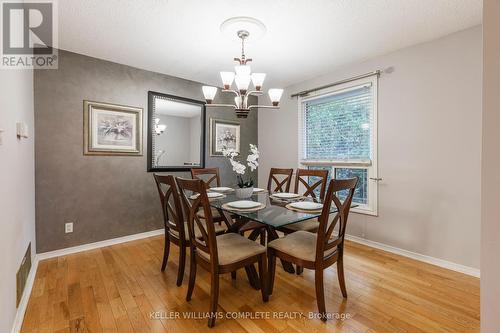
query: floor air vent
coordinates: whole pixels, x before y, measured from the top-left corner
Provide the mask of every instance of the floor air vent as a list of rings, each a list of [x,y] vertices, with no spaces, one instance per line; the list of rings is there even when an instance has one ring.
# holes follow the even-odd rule
[[[26,284],[27,279],[31,268],[31,241],[24,256],[18,271],[16,275],[16,307],[18,307],[24,291]]]

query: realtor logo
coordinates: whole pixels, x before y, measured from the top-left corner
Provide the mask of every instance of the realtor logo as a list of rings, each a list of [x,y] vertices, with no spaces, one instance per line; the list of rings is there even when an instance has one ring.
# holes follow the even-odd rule
[[[7,2],[2,2],[2,11],[1,15],[2,19],[2,51],[1,68],[27,69],[32,68],[57,69],[57,39],[56,12],[55,3],[47,1],[25,2],[9,1]]]

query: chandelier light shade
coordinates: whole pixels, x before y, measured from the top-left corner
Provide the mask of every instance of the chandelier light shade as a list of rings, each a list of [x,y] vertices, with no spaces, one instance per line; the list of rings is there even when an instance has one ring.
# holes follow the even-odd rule
[[[284,89],[269,89],[268,93],[273,105],[248,105],[249,96],[259,96],[263,95],[263,84],[266,77],[266,73],[251,73],[251,67],[247,64],[253,60],[245,57],[244,45],[245,39],[249,37],[249,32],[246,30],[237,30],[237,36],[241,39],[242,47],[242,54],[240,58],[233,58],[238,63],[234,68],[234,72],[224,71],[220,72],[223,88],[221,92],[235,94],[234,100],[235,104],[212,104],[218,88],[209,86],[203,86],[202,88],[206,101],[206,107],[226,107],[234,109],[238,118],[247,118],[248,114],[251,109],[265,108],[274,109],[278,109],[280,100]],[[232,88],[234,82],[236,89]],[[253,89],[250,88],[253,83]]]
[[[238,75],[243,76],[250,76],[251,72],[251,68],[249,65],[243,64],[245,65],[238,65],[233,68],[235,68],[235,72],[238,77]]]
[[[268,93],[270,98],[273,105],[274,106],[278,106],[280,100],[283,92],[283,89],[269,89]]]
[[[235,77],[235,73],[233,72],[220,72],[221,78],[223,83],[224,89],[230,89],[231,86]]]
[[[202,89],[204,95],[205,101],[206,99],[207,104],[211,104],[217,92],[217,87],[207,86],[203,86]]]
[[[260,92],[266,75],[265,73],[252,73],[251,76],[252,82],[255,87],[255,89]]]
[[[251,76],[246,74],[244,75],[236,74],[235,79],[235,83],[237,88],[242,95],[246,94],[247,91],[251,80]]]

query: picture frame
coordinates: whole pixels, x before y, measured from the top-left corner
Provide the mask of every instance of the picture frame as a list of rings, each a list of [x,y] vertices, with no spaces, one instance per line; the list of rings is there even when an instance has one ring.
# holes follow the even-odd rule
[[[228,148],[233,149],[240,154],[240,146],[241,138],[240,123],[221,119],[211,118],[210,121],[210,156],[215,157],[219,156],[223,156],[222,150],[223,146]]]
[[[206,149],[206,113],[205,102],[193,99],[152,91],[148,91],[148,111],[147,138],[148,142],[147,147],[147,172],[169,172],[188,171],[205,167]],[[161,165],[156,162],[159,156],[156,155],[156,149],[159,147],[157,139],[158,137],[155,131],[156,119],[158,117],[165,113],[165,106],[158,105],[162,101],[166,101],[182,103],[188,106],[196,105],[200,107],[200,122],[199,126],[200,130],[199,135],[199,143],[200,161],[198,165],[187,164],[181,165]],[[182,145],[182,142],[172,140],[175,144],[179,144],[181,148],[188,148]],[[167,124],[166,132],[168,132],[169,124]]]
[[[84,155],[123,156],[143,156],[143,109],[138,107],[126,106],[122,105],[83,100],[84,118]]]

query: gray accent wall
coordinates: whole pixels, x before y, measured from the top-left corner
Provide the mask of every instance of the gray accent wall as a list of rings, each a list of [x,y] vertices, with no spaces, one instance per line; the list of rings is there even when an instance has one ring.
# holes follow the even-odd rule
[[[163,228],[160,204],[152,173],[146,172],[147,132],[147,94],[150,90],[199,100],[203,100],[200,83],[134,68],[61,50],[59,54],[59,70],[36,70],[34,76],[35,129],[36,213],[36,244],[38,253],[110,239]],[[144,156],[83,156],[83,100],[89,100],[140,107],[144,108]],[[248,151],[248,143],[257,143],[257,112],[251,112],[247,119],[238,119],[230,109],[216,108],[207,108],[206,137],[206,167],[220,167],[222,185],[233,185],[237,181],[228,161],[221,157],[209,157],[209,118],[215,118],[241,122],[241,149],[244,156]],[[65,234],[63,226],[68,222],[74,222],[74,233]],[[229,103],[233,98],[217,96],[215,103]],[[188,172],[176,172],[175,176],[190,177]]]

